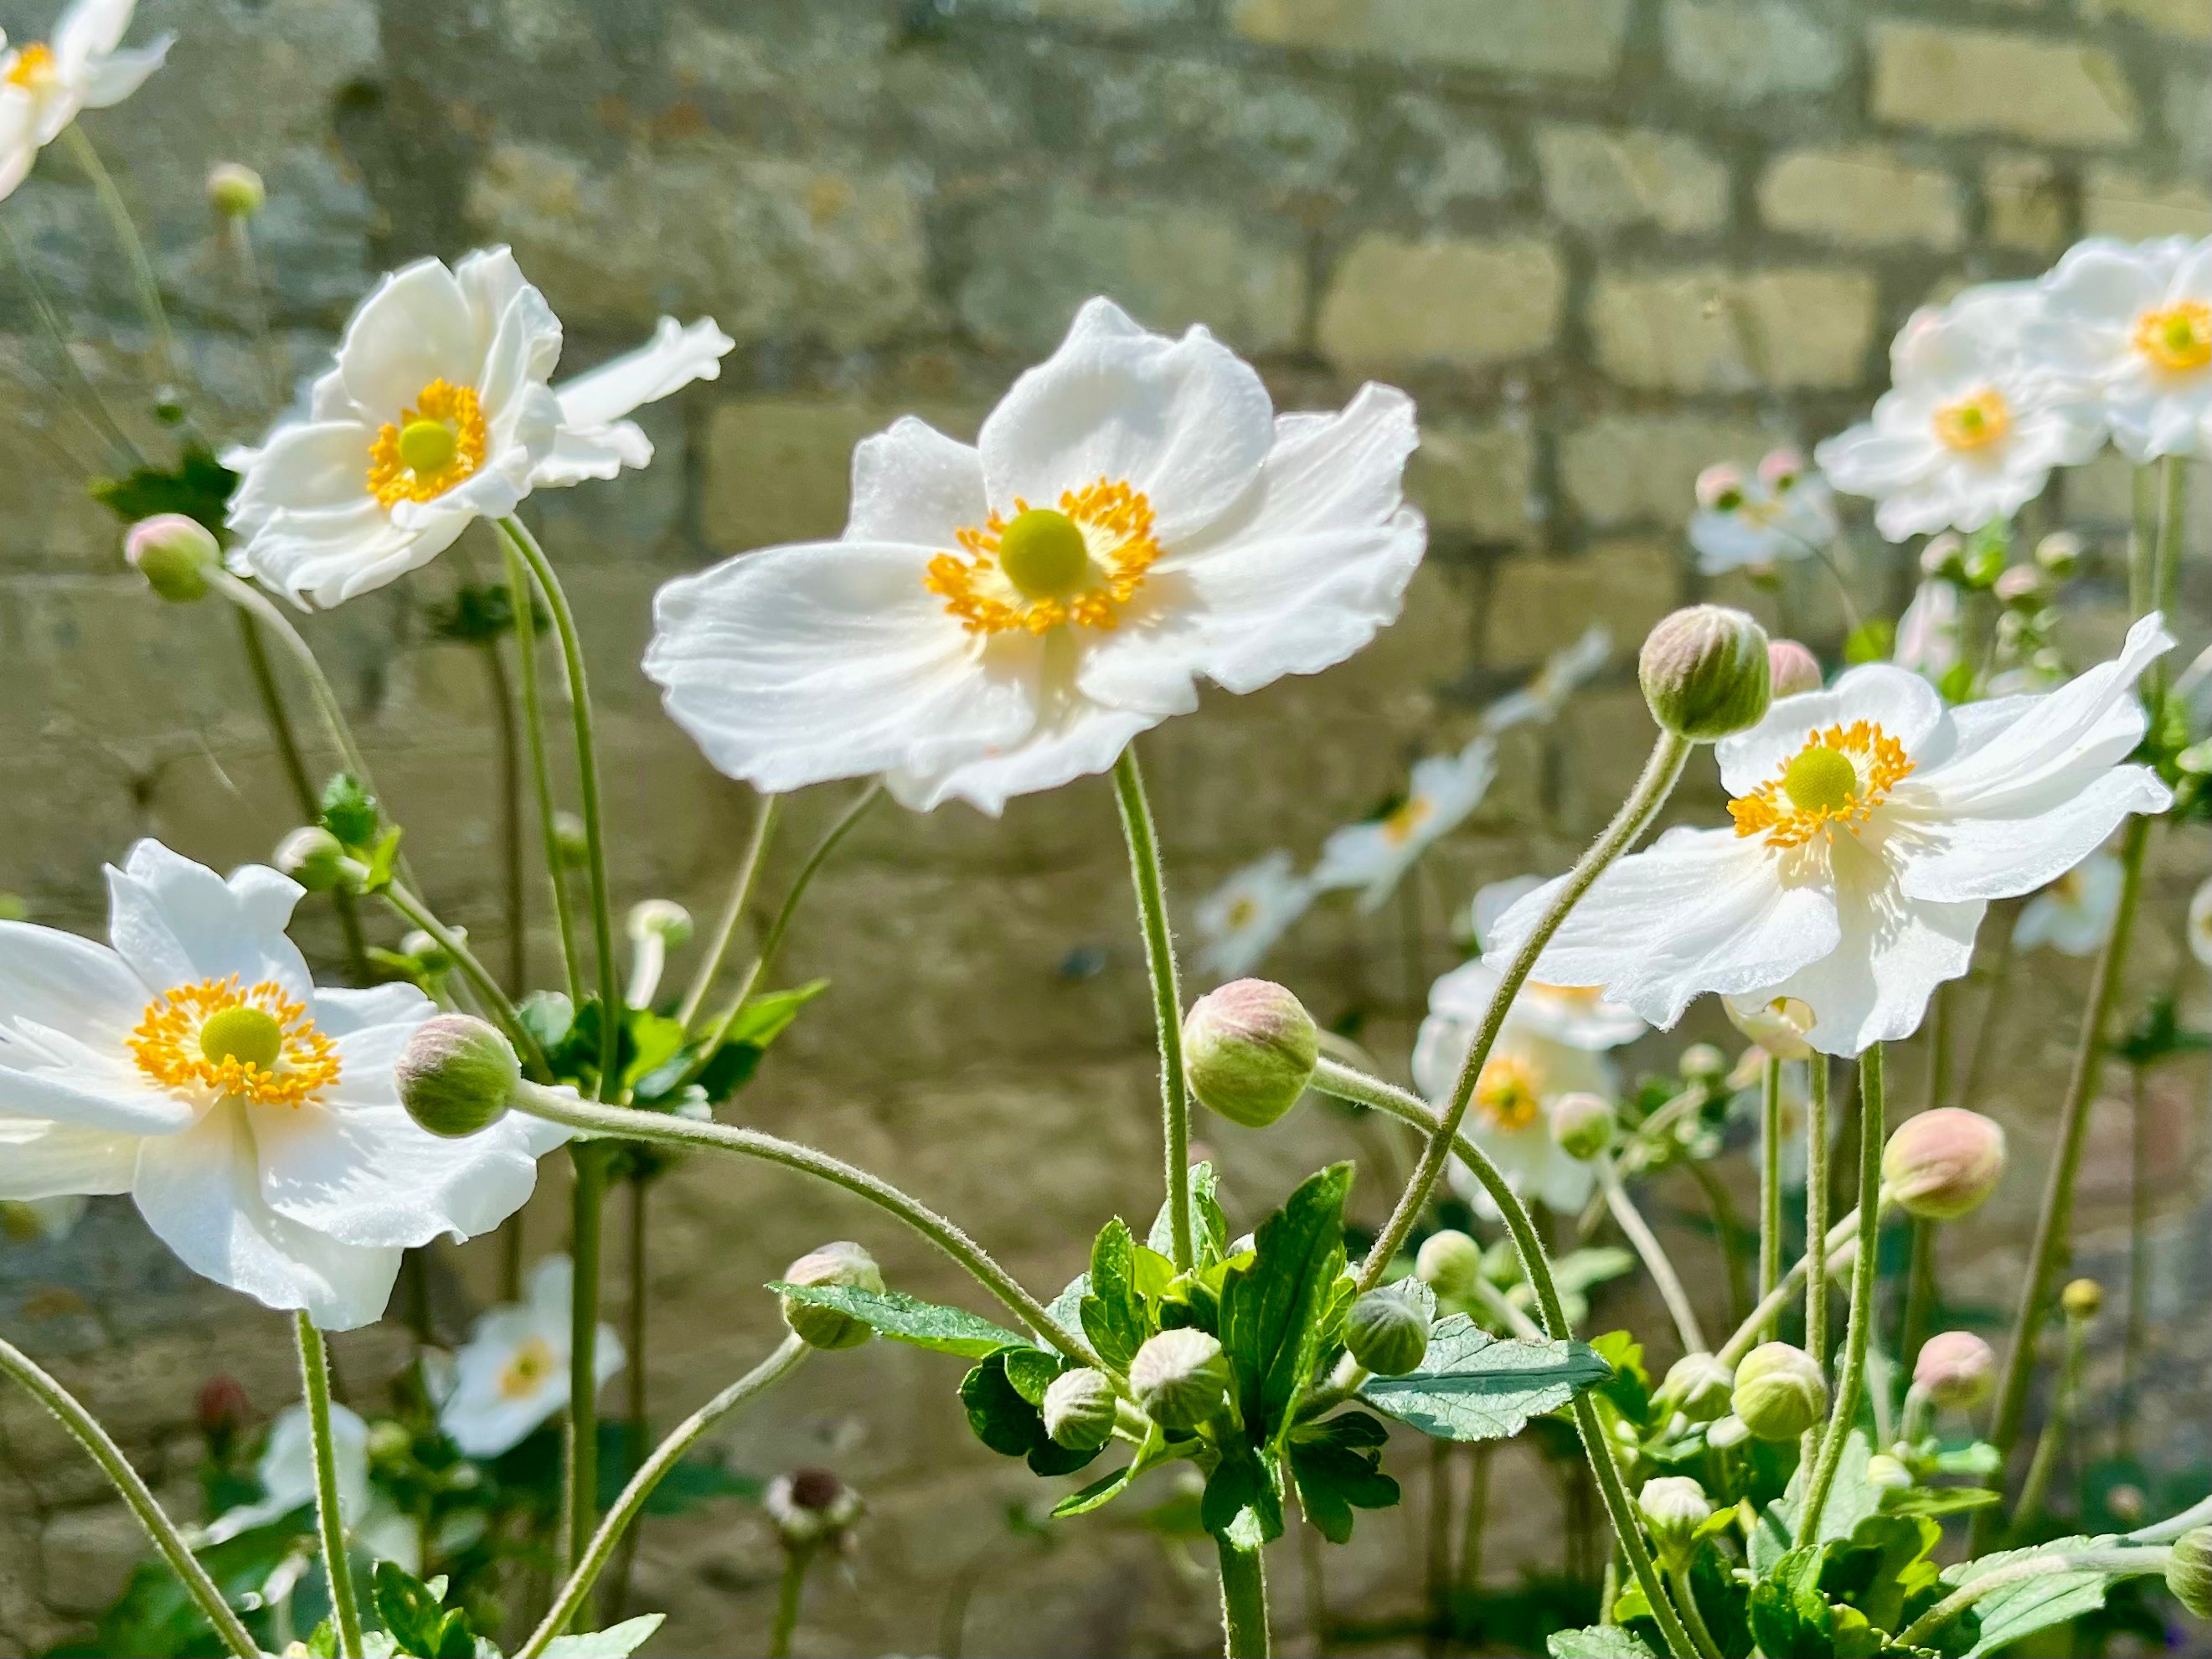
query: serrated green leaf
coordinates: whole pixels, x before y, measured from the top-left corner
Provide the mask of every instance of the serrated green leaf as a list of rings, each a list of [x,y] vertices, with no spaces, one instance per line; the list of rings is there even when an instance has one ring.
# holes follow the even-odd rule
[[[2069,1622],[2102,1607],[2114,1576],[2092,1571],[2042,1575],[1993,1592],[1972,1607],[1979,1621],[1979,1634],[1965,1659],[1980,1659],[2035,1632]],[[1999,1565],[2035,1555],[2081,1549],[2116,1547],[2122,1540],[2113,1536],[2090,1537],[2076,1535],[2019,1550],[1999,1552],[1945,1570],[1941,1577],[1948,1586],[1962,1587]]]
[[[1096,1235],[1089,1270],[1089,1291],[1080,1305],[1080,1319],[1086,1335],[1108,1365],[1119,1371],[1125,1369],[1151,1333],[1144,1300],[1136,1285],[1135,1243],[1127,1225],[1116,1216]]]
[[[1204,1267],[1225,1256],[1229,1236],[1226,1217],[1218,1200],[1218,1174],[1211,1163],[1203,1161],[1190,1166],[1188,1196],[1196,1266]],[[1154,1218],[1146,1243],[1150,1249],[1172,1260],[1172,1224],[1170,1206],[1164,1202]]]
[[[362,890],[368,894],[380,893],[391,884],[396,866],[403,829],[395,825],[383,832],[377,839],[369,858],[366,873],[362,879]]]
[[[1282,1534],[1284,1525],[1280,1479],[1273,1459],[1243,1442],[1227,1448],[1206,1484],[1201,1502],[1200,1520],[1206,1530],[1237,1548],[1254,1549]]]
[[[162,513],[177,513],[194,520],[220,538],[226,535],[225,523],[228,503],[238,483],[238,477],[204,445],[194,443],[185,446],[174,468],[141,466],[119,479],[94,479],[88,492],[126,525]]]
[[[1258,1229],[1252,1264],[1231,1272],[1224,1283],[1218,1335],[1237,1370],[1243,1417],[1249,1432],[1262,1443],[1278,1442],[1291,1428],[1290,1406],[1307,1382],[1317,1358],[1321,1321],[1345,1261],[1342,1211],[1354,1171],[1351,1164],[1338,1164],[1308,1177]]]
[[[1059,1355],[1035,1348],[1019,1347],[1008,1349],[1004,1355],[1008,1379],[1018,1394],[1031,1405],[1041,1407],[1046,1389],[1064,1368]]]
[[[1862,1521],[1881,1513],[1881,1492],[1868,1478],[1870,1448],[1863,1431],[1852,1430],[1839,1459],[1830,1495],[1821,1514],[1818,1538],[1807,1543],[1847,1540]],[[1770,1564],[1801,1541],[1796,1537],[1799,1514],[1810,1471],[1802,1462],[1792,1476],[1784,1496],[1763,1513],[1757,1534],[1765,1535],[1764,1550],[1755,1534],[1753,1563],[1755,1571],[1765,1571],[1760,1557]]]
[[[1126,1489],[1134,1477],[1136,1466],[1133,1463],[1121,1468],[1060,1500],[1049,1512],[1051,1518],[1065,1519],[1089,1513],[1105,1505]]]
[[[1047,1476],[1071,1474],[1094,1461],[1102,1448],[1077,1451],[1059,1445],[1048,1437],[1037,1407],[1024,1399],[1006,1375],[1006,1349],[992,1353],[968,1372],[958,1390],[972,1430],[988,1448],[1006,1455],[1024,1457],[1034,1473]]]
[[[1399,1483],[1379,1469],[1380,1450],[1388,1439],[1387,1431],[1374,1418],[1355,1412],[1340,1413],[1318,1425],[1303,1425],[1291,1437],[1287,1449],[1293,1482],[1303,1513],[1334,1543],[1348,1542],[1353,1528],[1353,1509],[1389,1509],[1400,1500]]]
[[[376,1562],[371,1577],[372,1598],[378,1617],[398,1652],[419,1659],[473,1659],[477,1642],[466,1613],[441,1607],[443,1580],[430,1587],[389,1560]]]
[[[1550,1659],[1661,1659],[1654,1651],[1630,1630],[1620,1626],[1598,1626],[1568,1631],[1553,1632],[1546,1639]]]
[[[1883,1515],[1899,1516],[1938,1516],[1979,1509],[2000,1502],[2002,1495],[1985,1487],[1953,1487],[1934,1488],[1912,1487],[1886,1490],[1881,1494],[1881,1508]]]
[[[659,1628],[666,1615],[656,1613],[638,1616],[598,1632],[561,1637],[550,1641],[544,1650],[546,1659],[627,1659]]]
[[[852,1286],[824,1285],[800,1286],[772,1280],[766,1288],[797,1301],[831,1308],[860,1320],[892,1340],[937,1352],[978,1359],[1006,1349],[1028,1347],[1028,1340],[959,1308],[927,1303],[899,1291],[875,1291]]]
[[[1589,1345],[1500,1339],[1482,1329],[1464,1315],[1455,1313],[1434,1325],[1421,1370],[1402,1376],[1370,1378],[1360,1389],[1360,1397],[1380,1410],[1435,1437],[1469,1442],[1509,1437],[1520,1432],[1529,1419],[1565,1405],[1577,1392],[1605,1382],[1613,1373]]]
[[[521,1024],[549,1054],[561,1047],[573,1028],[575,1011],[570,999],[562,993],[538,989],[526,995],[517,1007],[517,1017]]]

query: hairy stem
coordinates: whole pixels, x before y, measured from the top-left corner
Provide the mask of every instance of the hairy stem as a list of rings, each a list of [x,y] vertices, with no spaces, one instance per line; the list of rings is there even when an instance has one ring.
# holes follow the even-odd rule
[[[1217,1537],[1225,1659],[1270,1659],[1272,1647],[1264,1560],[1260,1549],[1241,1549]]]
[[[635,1166],[627,1176],[627,1217],[629,1225],[627,1255],[628,1291],[625,1304],[625,1346],[631,1358],[626,1374],[626,1455],[632,1471],[643,1468],[651,1433],[648,1366],[644,1363],[648,1337],[650,1178]],[[605,1612],[606,1623],[620,1622],[626,1608],[642,1525],[641,1518],[620,1541]]]
[[[505,988],[511,997],[522,997],[527,986],[528,920],[524,848],[521,746],[511,687],[499,641],[495,637],[484,641],[480,647],[495,732],[500,802],[499,844],[506,915],[507,956]]]
[[[535,590],[514,538],[501,535],[501,544],[508,585],[517,648],[518,675],[544,863],[551,889],[568,991],[572,1005],[580,1000],[582,981],[580,953],[556,824],[556,810],[547,742],[536,635]]]
[[[569,1397],[566,1435],[567,1536],[571,1567],[582,1560],[596,1523],[598,1502],[597,1355],[599,1276],[607,1148],[580,1140],[569,1145],[574,1176],[571,1191],[571,1255],[574,1278],[570,1314]],[[642,1364],[642,1355],[633,1357],[632,1364]]]
[[[541,1080],[550,1077],[550,1065],[543,1049],[493,975],[468,947],[462,937],[441,921],[418,895],[395,879],[381,890],[381,896],[404,918],[431,936],[477,993],[520,1054],[526,1068]]]
[[[362,1659],[363,1637],[360,1612],[348,1559],[331,1423],[331,1398],[328,1365],[321,1335],[305,1312],[295,1314],[295,1334],[312,1443],[319,1538],[335,1618],[339,1659]]]
[[[695,1021],[720,971],[743,917],[763,856],[777,816],[780,798],[772,794],[759,795],[748,838],[732,876],[729,894],[712,938],[699,963],[677,1012],[677,1019],[688,1030]]]
[[[1808,1255],[1804,1279],[1805,1349],[1826,1374],[1828,1294],[1826,1253],[1814,1250],[1810,1242],[1827,1237],[1830,1227],[1831,1075],[1829,1057],[1816,1051],[1808,1060],[1808,1174],[1806,1192]]]
[[[1818,1539],[1820,1522],[1856,1417],[1863,1389],[1868,1352],[1875,1316],[1876,1269],[1879,1254],[1871,1238],[1862,1239],[1854,1267],[1844,1358],[1827,1428],[1808,1490],[1796,1535],[1802,1541]],[[1881,1164],[1885,1139],[1884,1048],[1877,1042],[1861,1058],[1860,1173],[1858,1209],[1862,1215],[1877,1214],[1880,1207]]]
[[[1668,1569],[1668,1580],[1673,1588],[1684,1620],[1701,1659],[1723,1659],[1722,1650],[1704,1619],[1697,1601],[1691,1574],[1686,1567]]]
[[[2066,1573],[2092,1572],[2119,1577],[2144,1577],[2164,1572],[2171,1553],[2166,1548],[2140,1547],[2046,1553],[2013,1560],[1987,1571],[1940,1601],[1893,1638],[1896,1648],[1906,1650],[1929,1645],[1929,1640],[1966,1609],[1993,1592],[2039,1577]]]
[[[1164,1174],[1174,1264],[1179,1271],[1188,1271],[1195,1259],[1188,1200],[1188,1098],[1181,1036],[1182,1005],[1161,862],[1156,834],[1133,744],[1125,748],[1116,763],[1114,775],[1146,951],[1159,1048],[1164,1141]]]
[[[2065,1320],[2063,1355],[2051,1409],[2039,1437],[2011,1518],[2015,1535],[2032,1527],[2047,1500],[2059,1458],[2073,1435],[2079,1408],[2081,1375],[2086,1357],[2087,1320],[2069,1315]]]
[[[1800,1290],[1814,1264],[1810,1252],[1789,1268],[1773,1291],[1753,1310],[1715,1355],[1732,1366],[1767,1335],[1790,1300]],[[1831,1227],[1820,1265],[1824,1269],[1838,1265],[1838,1259],[1856,1248],[1859,1229],[1859,1212],[1855,1209]]]
[[[1783,1243],[1782,1119],[1782,1060],[1770,1056],[1762,1066],[1761,1091],[1760,1231],[1758,1287],[1760,1306],[1773,1295],[1780,1281]],[[1771,1324],[1760,1327],[1762,1340],[1771,1328]]]
[[[813,1546],[787,1547],[785,1566],[780,1582],[777,1606],[768,1651],[769,1659],[788,1659],[800,1609],[804,1579],[816,1552]]]
[[[1649,1273],[1674,1324],[1685,1353],[1706,1352],[1706,1345],[1694,1308],[1668,1256],[1626,1190],[1613,1158],[1601,1152],[1593,1165],[1607,1207]]]

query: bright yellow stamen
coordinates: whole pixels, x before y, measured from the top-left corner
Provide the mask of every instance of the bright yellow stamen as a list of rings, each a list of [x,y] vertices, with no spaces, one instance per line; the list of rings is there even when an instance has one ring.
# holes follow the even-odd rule
[[[1256,920],[1259,911],[1259,904],[1254,900],[1247,897],[1237,899],[1231,903],[1226,914],[1226,923],[1231,930],[1240,930],[1250,925]]]
[[[34,42],[21,48],[0,78],[9,84],[27,90],[34,91],[49,83],[56,74],[56,58],[52,48],[46,44]]]
[[[2188,301],[2144,313],[2138,320],[2133,340],[2138,350],[2163,369],[2173,372],[2193,371],[2212,363],[2212,307],[2202,301]]]
[[[265,981],[243,990],[235,975],[174,988],[155,1000],[126,1042],[142,1073],[165,1087],[204,1089],[259,1104],[298,1106],[336,1083],[341,1064],[331,1041],[317,1030],[302,1005],[289,997],[279,984]]]
[[[1540,1110],[1535,1073],[1527,1061],[1513,1056],[1494,1056],[1486,1062],[1476,1085],[1474,1102],[1485,1118],[1498,1129],[1509,1132],[1524,1130],[1535,1121]]]
[[[510,1400],[525,1398],[535,1393],[556,1367],[556,1358],[549,1344],[543,1338],[532,1336],[520,1343],[499,1376],[498,1385],[501,1396]]]
[[[1079,491],[1063,491],[1054,512],[1017,498],[1011,523],[994,509],[981,527],[962,529],[957,535],[964,556],[942,552],[930,561],[922,585],[946,599],[946,608],[971,634],[989,635],[1018,628],[1039,635],[1065,623],[1112,629],[1162,551],[1152,533],[1154,516],[1147,498],[1127,484],[1102,479]],[[1080,550],[1070,540],[1063,525],[1080,537]]]
[[[369,491],[387,508],[402,501],[426,501],[443,495],[482,466],[487,450],[487,426],[476,391],[438,380],[423,387],[415,407],[403,410],[400,422],[385,423],[371,445],[367,483]]]
[[[2008,404],[2000,392],[1991,388],[1937,410],[1933,417],[1933,427],[1939,440],[1955,451],[1972,451],[1997,441],[2008,434],[2012,422]]]
[[[1877,723],[1863,720],[1815,732],[1776,776],[1729,804],[1739,837],[1765,834],[1769,845],[1781,849],[1801,846],[1818,836],[1832,837],[1835,825],[1842,824],[1856,834],[1888,792],[1915,769],[1901,745]]]
[[[1407,799],[1382,819],[1382,832],[1386,840],[1395,845],[1404,845],[1434,812],[1434,804],[1428,799],[1417,796]]]

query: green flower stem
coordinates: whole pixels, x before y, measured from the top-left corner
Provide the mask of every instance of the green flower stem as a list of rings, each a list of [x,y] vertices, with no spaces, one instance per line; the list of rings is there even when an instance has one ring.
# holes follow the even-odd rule
[[[2048,1552],[2010,1561],[1989,1570],[1939,1601],[1894,1638],[1894,1647],[1902,1650],[1928,1647],[1931,1638],[1960,1614],[1991,1593],[2039,1577],[2067,1573],[2093,1572],[2123,1577],[2151,1576],[2164,1573],[2172,1552],[2160,1547]]]
[[[1273,1650],[1263,1555],[1259,1549],[1243,1550],[1217,1537],[1225,1659],[1269,1659]]]
[[[64,131],[61,138],[88,179],[125,252],[146,321],[154,331],[167,378],[173,382],[182,380],[182,365],[176,341],[161,299],[157,275],[120,193],[93,144],[74,121]]]
[[[85,393],[96,420],[80,409],[78,414],[105,437],[125,468],[146,465],[148,457],[121,426],[97,385],[71,349],[71,340],[20,239],[6,219],[0,217],[0,240],[4,240],[22,279],[25,290],[55,352],[72,370],[76,381]]]
[[[267,293],[248,219],[242,216],[225,216],[222,220],[220,234],[239,264],[240,287],[247,304],[251,328],[264,380],[263,392],[270,412],[281,411],[289,400],[289,365],[270,330]]]
[[[2069,1315],[2065,1319],[2063,1357],[2051,1411],[2039,1434],[2011,1518],[2015,1534],[2032,1526],[2046,1501],[2062,1450],[2073,1437],[2079,1407],[2088,1321]]]
[[[1572,868],[1553,902],[1503,973],[1462,1066],[1449,1105],[1427,1140],[1416,1170],[1359,1271],[1358,1287],[1362,1292],[1378,1285],[1425,1206],[1440,1179],[1469,1107],[1476,1085],[1510,1008],[1542,951],[1565,918],[1610,864],[1633,845],[1663,805],[1679,777],[1693,746],[1687,739],[1662,730],[1636,784],[1607,829]],[[1663,1599],[1647,1586],[1655,1601]]]
[[[1771,1292],[1748,1316],[1715,1355],[1730,1366],[1739,1362],[1756,1344],[1765,1340],[1791,1298],[1799,1292],[1813,1265],[1809,1254],[1791,1266]],[[1831,1227],[1822,1263],[1824,1269],[1856,1245],[1859,1227],[1859,1212],[1855,1209]]]
[[[1174,1264],[1179,1271],[1188,1271],[1195,1261],[1188,1200],[1188,1099],[1181,1035],[1182,1010],[1158,841],[1133,744],[1124,749],[1113,772],[1150,970],[1159,1052],[1164,1134],[1164,1174]]]
[[[778,813],[781,798],[771,793],[759,796],[749,836],[734,872],[729,894],[708,950],[704,952],[678,1009],[676,1018],[688,1030],[695,1021],[722,965],[750,898],[753,884]]]
[[[257,1659],[261,1650],[228,1603],[152,1492],[99,1422],[65,1388],[15,1346],[0,1339],[0,1370],[55,1416],[101,1469],[143,1526],[161,1556],[212,1626],[228,1651],[240,1659]]]
[[[521,746],[512,690],[499,640],[495,636],[483,641],[479,648],[486,675],[486,687],[494,717],[500,789],[499,842],[507,935],[507,989],[511,997],[523,996],[528,983],[528,914],[524,858]]]
[[[1760,1196],[1760,1235],[1758,1286],[1761,1306],[1774,1293],[1780,1281],[1783,1239],[1783,1183],[1781,1176],[1782,1112],[1781,1109],[1782,1060],[1770,1056],[1762,1066]],[[1762,1339],[1771,1328],[1771,1323],[1759,1328]]]
[[[2212,1523],[2212,1496],[2207,1498],[2162,1522],[2153,1523],[2125,1535],[2130,1542],[2146,1544],[2170,1542],[2197,1527]]]
[[[1684,1620],[1701,1659],[1723,1659],[1722,1650],[1704,1619],[1696,1599],[1691,1574],[1686,1566],[1668,1568],[1668,1574]]]
[[[343,763],[371,795],[384,799],[355,740],[341,701],[307,643],[277,605],[258,588],[218,567],[205,573],[210,585],[268,629],[283,645],[305,678],[313,702]]]
[[[1514,1242],[1525,1277],[1535,1296],[1546,1329],[1555,1341],[1573,1338],[1540,1237],[1523,1202],[1481,1148],[1462,1133],[1445,1133],[1440,1115],[1412,1093],[1325,1057],[1318,1064],[1311,1086],[1323,1094],[1366,1105],[1415,1126],[1459,1155],[1497,1205]],[[1601,1422],[1586,1393],[1577,1393],[1572,1403],[1577,1426],[1613,1530],[1674,1659],[1702,1659],[1668,1597],[1642,1534],[1636,1513]]]
[[[1543,1329],[1501,1291],[1486,1279],[1478,1277],[1472,1288],[1471,1297],[1491,1318],[1504,1325],[1518,1339],[1543,1340]]]
[[[878,1177],[812,1148],[741,1127],[579,1101],[526,1081],[511,1103],[517,1110],[595,1134],[651,1142],[675,1147],[733,1152],[801,1171],[843,1188],[895,1215],[966,1270],[1042,1339],[1081,1364],[1111,1372],[1086,1340],[1060,1324],[1044,1306],[957,1226]]]
[[[1804,1282],[1805,1348],[1826,1374],[1827,1362],[1828,1291],[1826,1252],[1812,1252],[1809,1241],[1827,1237],[1830,1229],[1830,1152],[1832,1141],[1831,1068],[1828,1055],[1816,1052],[1809,1058],[1806,1237],[1808,1242]]]
[[[1843,1364],[1825,1437],[1808,1488],[1797,1534],[1800,1539],[1817,1539],[1820,1520],[1835,1480],[1863,1391],[1868,1352],[1876,1314],[1875,1296],[1879,1251],[1869,1238],[1862,1240],[1854,1267]],[[1860,1149],[1859,1213],[1875,1214],[1880,1211],[1881,1166],[1886,1136],[1884,1048],[1877,1042],[1860,1059]]]
[[[1927,1335],[1927,1330],[1937,1297],[1936,1262],[1936,1223],[1926,1218],[1916,1218],[1911,1221],[1905,1300],[1899,1320],[1899,1340],[1894,1352],[1900,1364],[1909,1370]]]
[[[628,1292],[625,1301],[624,1346],[629,1354],[642,1355],[648,1352],[650,1298],[649,1249],[652,1177],[634,1164],[626,1176],[629,1233],[626,1259]],[[625,1369],[626,1455],[634,1471],[645,1464],[651,1433],[648,1365],[633,1363]],[[605,1623],[619,1623],[626,1608],[642,1528],[641,1520],[621,1539],[605,1611]]]
[[[501,544],[507,576],[517,647],[518,675],[544,863],[551,888],[568,990],[572,1005],[580,1000],[582,981],[578,942],[556,828],[556,810],[547,742],[536,635],[535,592],[514,539],[502,533]]]
[[[569,1144],[573,1176],[571,1192],[571,1256],[574,1267],[569,1361],[570,1389],[566,1437],[567,1538],[571,1567],[581,1562],[597,1522],[598,1486],[597,1377],[596,1364],[602,1224],[608,1148],[596,1143],[579,1141]]]
[[[1608,1209],[1646,1268],[1669,1312],[1686,1353],[1705,1352],[1707,1346],[1694,1309],[1669,1257],[1628,1194],[1611,1155],[1601,1152],[1592,1164]]]
[[[1753,1299],[1745,1283],[1745,1264],[1740,1242],[1744,1228],[1726,1187],[1705,1160],[1689,1159],[1683,1165],[1706,1200],[1723,1262],[1728,1300],[1728,1318],[1740,1319]]]
[[[331,1425],[331,1400],[328,1366],[321,1335],[305,1312],[295,1315],[295,1328],[313,1449],[319,1538],[335,1618],[339,1659],[361,1659],[364,1650],[361,1616],[348,1559]]]
[[[545,1053],[495,978],[469,948],[461,936],[445,925],[416,894],[396,879],[380,890],[382,897],[402,917],[430,936],[452,959],[466,981],[476,990],[518,1051],[526,1068],[538,1079],[550,1079],[551,1073]]]

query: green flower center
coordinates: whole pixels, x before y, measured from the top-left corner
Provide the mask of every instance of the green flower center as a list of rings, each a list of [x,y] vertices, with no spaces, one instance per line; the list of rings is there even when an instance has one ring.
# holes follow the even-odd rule
[[[454,429],[441,420],[419,419],[408,422],[398,434],[398,447],[401,459],[418,476],[439,472],[451,464],[459,449],[459,437]]]
[[[1090,577],[1091,565],[1088,545],[1082,531],[1069,515],[1053,509],[1032,508],[1020,513],[1008,524],[1000,540],[999,562],[1004,574],[1027,599],[1060,599],[1085,585]]]
[[[1859,786],[1858,771],[1850,760],[1838,750],[1825,746],[1808,746],[1789,763],[1783,779],[1783,789],[1796,807],[1804,812],[1834,812],[1850,803]]]
[[[273,1070],[283,1051],[283,1028],[274,1016],[258,1006],[242,1004],[218,1011],[202,1024],[198,1041],[205,1060],[217,1066],[230,1059],[265,1072]]]

